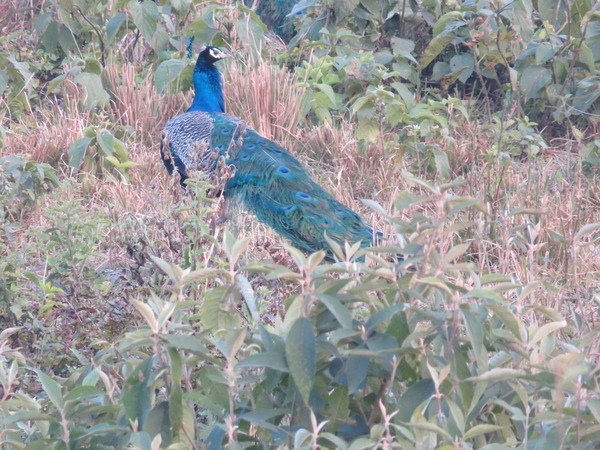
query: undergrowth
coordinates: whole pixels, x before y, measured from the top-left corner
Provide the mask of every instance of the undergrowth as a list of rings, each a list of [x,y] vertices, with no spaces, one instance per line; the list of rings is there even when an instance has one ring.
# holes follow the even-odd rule
[[[486,448],[597,448],[600,441],[600,417],[598,312],[600,293],[598,146],[592,121],[583,133],[573,124],[570,136],[558,138],[523,116],[479,111],[473,100],[434,93],[425,98],[403,97],[411,106],[399,127],[390,127],[385,115],[398,116],[385,102],[399,106],[372,55],[335,63],[315,44],[315,57],[293,74],[278,63],[292,64],[309,46],[282,56],[283,47],[263,38],[264,49],[249,48],[242,38],[255,28],[242,6],[222,3],[201,6],[222,19],[218,38],[227,37],[236,58],[224,70],[228,110],[295,153],[321,185],[388,237],[380,248],[361,250],[350,244],[336,250],[337,263],[324,262],[322,253],[302,255],[251,216],[209,196],[210,188],[201,177],[194,177],[185,191],[162,168],[158,148],[163,124],[189,104],[190,92],[159,91],[144,60],[159,43],[125,29],[116,53],[103,49],[104,66],[92,58],[58,68],[52,60],[31,58],[31,67],[47,75],[46,91],[23,97],[31,86],[12,85],[3,99],[3,110],[11,111],[0,123],[0,442],[1,448],[312,448]],[[17,42],[32,57],[30,11],[19,13],[19,3],[8,2],[18,18],[0,18],[0,23],[25,30],[0,43]],[[101,77],[109,102],[89,109],[89,85],[79,71]],[[355,38],[342,32],[323,39],[341,55]],[[394,51],[408,59],[404,42],[394,40]],[[373,27],[370,21],[354,23],[349,8],[340,9],[350,23]],[[77,30],[93,43],[94,28]],[[104,11],[95,11],[87,19],[102,22]],[[488,38],[477,34],[474,45],[484,46]],[[464,23],[455,33],[468,41]],[[466,68],[446,63],[456,74]]]

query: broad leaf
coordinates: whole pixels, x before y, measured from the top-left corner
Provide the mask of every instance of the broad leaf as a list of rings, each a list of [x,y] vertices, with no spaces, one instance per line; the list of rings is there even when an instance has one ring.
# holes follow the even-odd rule
[[[306,405],[308,404],[311,389],[313,385],[316,372],[316,347],[314,330],[310,320],[304,317],[299,317],[291,327],[286,338],[285,345],[287,364],[295,384]]]
[[[69,163],[70,166],[76,169],[79,169],[83,163],[86,151],[93,139],[88,137],[83,137],[74,142],[68,149]]]

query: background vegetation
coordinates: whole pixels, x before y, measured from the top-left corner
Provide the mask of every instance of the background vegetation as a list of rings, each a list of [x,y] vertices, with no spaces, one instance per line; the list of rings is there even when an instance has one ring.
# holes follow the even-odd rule
[[[500,0],[458,1],[316,0],[263,2],[76,0],[5,0],[0,15],[0,141],[0,447],[9,449],[210,448],[488,449],[597,448],[600,444],[599,328],[600,272],[599,109],[600,9],[594,0]],[[385,247],[359,251],[352,243],[337,249],[338,263],[323,262],[323,254],[302,255],[243,212],[224,225],[215,226],[221,200],[207,197],[207,183],[197,177],[184,193],[163,169],[157,153],[162,125],[189,105],[191,75],[198,46],[209,42],[227,48],[234,56],[224,69],[227,110],[248,120],[258,131],[288,147],[327,189],[390,236]],[[196,45],[188,58],[187,38],[194,35]],[[407,256],[401,264],[390,256],[400,252]],[[288,42],[274,35],[264,23],[277,30]]]

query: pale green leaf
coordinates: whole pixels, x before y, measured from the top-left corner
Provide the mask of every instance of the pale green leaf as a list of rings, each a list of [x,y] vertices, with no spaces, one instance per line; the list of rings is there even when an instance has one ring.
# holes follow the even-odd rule
[[[294,323],[289,331],[285,341],[285,348],[287,364],[295,384],[305,404],[308,405],[310,393],[313,385],[316,372],[316,347],[314,331],[310,320],[304,317],[300,317]]]
[[[36,372],[44,390],[55,407],[60,411],[62,411],[64,404],[63,396],[62,396],[60,384],[53,379],[49,376],[42,372],[36,369]]]

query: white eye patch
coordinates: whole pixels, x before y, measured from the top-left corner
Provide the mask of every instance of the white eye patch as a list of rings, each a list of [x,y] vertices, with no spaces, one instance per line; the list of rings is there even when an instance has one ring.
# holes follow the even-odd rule
[[[209,52],[212,58],[219,59],[223,58],[226,56],[223,52],[218,49],[214,48],[210,48]]]

